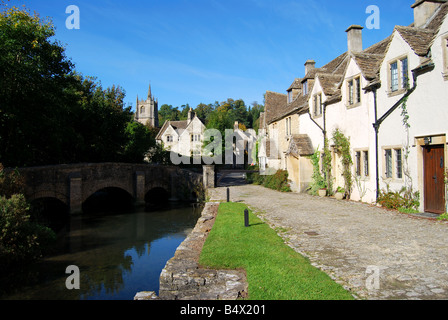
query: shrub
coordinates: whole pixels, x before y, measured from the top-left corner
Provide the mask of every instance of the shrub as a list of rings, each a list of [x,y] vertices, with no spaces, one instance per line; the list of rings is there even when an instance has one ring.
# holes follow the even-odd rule
[[[382,206],[388,208],[397,210],[401,208],[404,209],[411,209],[418,210],[420,203],[420,194],[418,191],[414,192],[410,189],[404,187],[399,191],[391,191],[388,186],[386,190],[381,190],[377,202]]]
[[[286,192],[291,192],[291,190],[288,181],[288,172],[285,170],[277,170],[274,174],[270,175],[260,175],[259,172],[254,170],[254,172],[247,173],[246,177],[246,181],[253,184],[260,185],[264,186],[264,187],[279,191]]]
[[[31,261],[41,257],[44,249],[55,236],[54,232],[50,229],[37,224],[31,221],[28,211],[29,207],[23,195],[14,195],[9,198],[2,196],[0,198],[0,260],[3,262],[0,268],[4,269],[22,263]]]

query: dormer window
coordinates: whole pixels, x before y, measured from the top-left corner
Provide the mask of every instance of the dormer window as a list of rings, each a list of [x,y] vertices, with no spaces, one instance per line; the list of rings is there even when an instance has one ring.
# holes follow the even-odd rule
[[[361,79],[359,75],[355,77],[347,80],[347,106],[350,107],[354,107],[360,104],[361,102]]]
[[[313,113],[315,117],[321,116],[322,114],[322,94],[320,93],[313,95]]]
[[[389,94],[397,93],[401,93],[409,87],[409,71],[408,58],[405,56],[389,62]]]
[[[289,90],[287,95],[288,103],[291,103],[293,99],[292,98],[293,94],[292,96],[292,89],[290,92]]]
[[[442,39],[442,52],[443,50],[444,63],[443,76],[445,80],[448,80],[448,36],[447,36]]]
[[[303,93],[304,95],[308,94],[308,81],[304,81],[306,82],[303,82],[302,87],[303,85]]]

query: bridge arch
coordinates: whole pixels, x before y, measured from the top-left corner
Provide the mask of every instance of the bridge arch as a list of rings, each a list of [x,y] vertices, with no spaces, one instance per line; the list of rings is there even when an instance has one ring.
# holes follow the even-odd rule
[[[82,208],[84,213],[115,212],[122,212],[129,211],[133,209],[134,201],[134,197],[129,192],[122,188],[116,187],[106,187],[98,190],[89,196],[82,204]]]
[[[67,195],[56,191],[54,190],[40,190],[28,196],[27,199],[32,202],[41,199],[45,199],[52,198],[56,199],[60,201],[66,205],[69,205],[69,200]]]
[[[115,182],[106,181],[100,182],[102,181],[97,181],[91,184],[87,183],[86,184],[81,201],[84,202],[90,197],[99,191],[106,189],[112,188],[119,189],[126,191],[127,193],[133,197],[133,188],[127,184],[125,183],[120,183],[120,181],[113,181]]]

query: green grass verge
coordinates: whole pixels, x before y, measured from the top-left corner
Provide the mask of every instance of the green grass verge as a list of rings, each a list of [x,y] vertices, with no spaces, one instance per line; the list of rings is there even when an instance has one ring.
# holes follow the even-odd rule
[[[249,287],[249,299],[254,300],[344,300],[353,299],[352,295],[341,286],[332,280],[328,275],[311,265],[308,260],[288,246],[283,241],[270,227],[249,211],[250,227],[244,227],[244,211],[247,207],[241,203],[221,203],[215,223],[205,243],[201,254],[199,263],[205,267],[227,269],[242,269],[246,270]]]

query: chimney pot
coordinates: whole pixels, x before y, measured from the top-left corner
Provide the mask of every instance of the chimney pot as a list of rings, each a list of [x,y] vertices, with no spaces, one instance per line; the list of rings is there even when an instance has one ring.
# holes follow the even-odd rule
[[[348,45],[348,52],[360,52],[363,50],[362,35],[362,31],[363,27],[359,25],[351,25],[346,31],[347,35]]]

